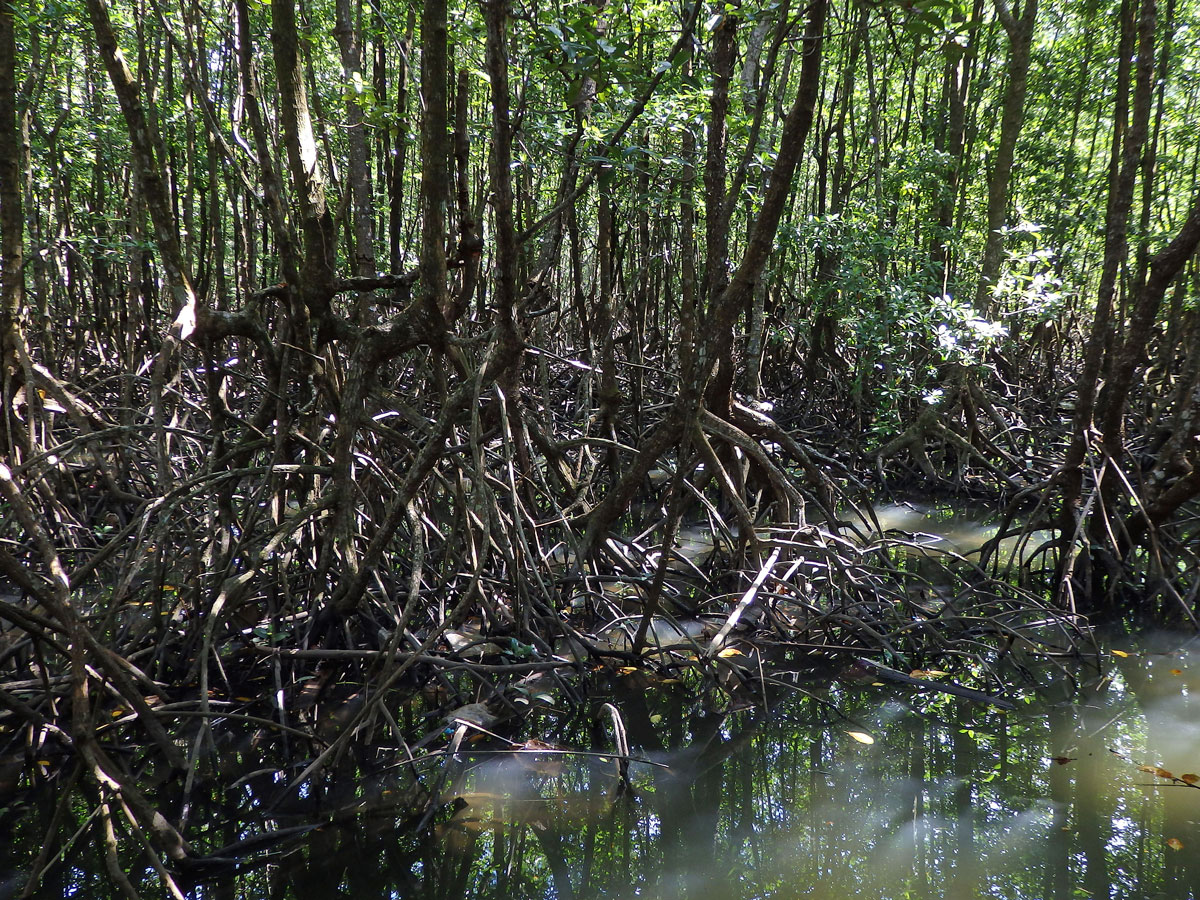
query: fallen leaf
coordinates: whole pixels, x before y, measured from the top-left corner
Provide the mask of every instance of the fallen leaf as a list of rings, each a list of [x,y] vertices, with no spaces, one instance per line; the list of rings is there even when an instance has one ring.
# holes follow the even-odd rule
[[[863,744],[870,745],[874,743],[875,739],[867,733],[855,731],[849,731],[846,733],[856,741]]]
[[[1052,757],[1052,761],[1059,765],[1064,765],[1072,761],[1075,761],[1077,758],[1062,756]]]
[[[1169,847],[1174,850],[1178,851],[1183,849],[1183,845],[1181,841],[1176,838],[1169,838],[1166,842]]]
[[[1179,780],[1190,785],[1200,782],[1200,776],[1192,773],[1186,773],[1180,776],[1179,775]]]
[[[1175,668],[1170,670],[1170,674],[1176,676],[1182,675],[1184,670]]]
[[[744,652],[734,647],[730,647],[722,650],[718,653],[718,657],[727,658],[735,656],[744,656]]]
[[[1119,650],[1112,650],[1111,653],[1115,656],[1123,658],[1127,658],[1131,655],[1127,652]]]
[[[1163,768],[1146,765],[1139,765],[1138,770],[1145,773],[1154,775],[1160,778],[1172,780],[1175,778],[1174,774]]]

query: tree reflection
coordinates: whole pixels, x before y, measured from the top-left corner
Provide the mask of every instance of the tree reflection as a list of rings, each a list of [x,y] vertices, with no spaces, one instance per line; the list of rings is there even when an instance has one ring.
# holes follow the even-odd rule
[[[1188,682],[1188,659],[1146,656],[1124,659],[1114,678],[1081,671],[1082,681],[1006,714],[958,698],[922,699],[856,683],[817,685],[774,699],[768,709],[724,710],[701,690],[636,676],[618,680],[604,699],[620,708],[632,746],[634,796],[622,795],[604,726],[588,716],[543,715],[530,732],[563,748],[597,748],[597,755],[527,754],[494,739],[463,747],[444,782],[440,812],[423,827],[407,768],[382,752],[361,752],[352,769],[287,794],[288,773],[273,766],[270,748],[244,738],[224,746],[221,770],[197,778],[190,797],[193,830],[219,848],[263,834],[272,839],[237,865],[194,873],[191,894],[198,898],[313,900],[398,896],[448,900],[463,898],[742,898],[775,897],[966,898],[980,896],[1064,900],[1084,891],[1090,898],[1200,897],[1200,792],[1138,771],[1131,759],[1186,772],[1199,769],[1195,691]],[[42,887],[47,896],[113,896],[100,851],[71,844],[99,799],[45,785],[0,814],[0,860],[15,872],[42,849],[48,823],[57,820],[44,854],[71,860],[52,868]],[[147,869],[129,873],[135,884],[152,885]],[[849,730],[872,735],[871,746],[850,739]]]

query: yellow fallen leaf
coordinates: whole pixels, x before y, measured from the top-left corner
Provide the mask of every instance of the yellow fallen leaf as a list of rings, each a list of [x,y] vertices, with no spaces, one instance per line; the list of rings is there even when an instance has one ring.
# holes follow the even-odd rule
[[[1183,844],[1179,839],[1175,838],[1169,838],[1166,842],[1169,847],[1174,850],[1178,851],[1183,848]]]
[[[1178,676],[1183,674],[1183,670],[1176,668],[1170,670],[1170,674],[1173,675]]]
[[[1155,775],[1161,778],[1173,780],[1175,776],[1170,772],[1162,768],[1157,768],[1153,771]]]
[[[626,667],[621,667],[617,670],[619,674],[626,675],[634,673],[638,671],[638,667],[632,666],[624,666]]]
[[[727,658],[735,656],[744,656],[744,652],[734,647],[730,647],[722,650],[718,653],[718,657]]]
[[[848,731],[847,734],[857,742],[867,745],[874,744],[875,740],[872,736],[864,732],[852,731]]]
[[[50,767],[50,761],[45,759],[40,759],[36,761],[38,765],[44,767]]]
[[[1131,655],[1125,651],[1117,650],[1112,650],[1111,653],[1115,656],[1123,658],[1127,658]]]
[[[1200,782],[1200,776],[1192,773],[1186,773],[1180,776],[1179,775],[1179,780],[1190,785]]]

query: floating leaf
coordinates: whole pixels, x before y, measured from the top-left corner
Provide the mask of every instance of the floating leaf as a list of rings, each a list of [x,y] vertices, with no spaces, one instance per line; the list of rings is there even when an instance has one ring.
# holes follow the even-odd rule
[[[852,731],[848,731],[847,734],[857,742],[867,745],[874,744],[875,740],[872,736],[864,732]]]
[[[659,714],[652,714],[649,718],[651,723],[655,725],[660,724],[663,720],[663,715]]]
[[[1123,658],[1127,658],[1131,655],[1127,652],[1119,650],[1112,650],[1111,653],[1115,656]]]
[[[1173,837],[1166,841],[1167,845],[1172,849],[1178,851],[1183,849],[1183,843],[1178,839]]]
[[[1052,761],[1059,765],[1064,765],[1072,761],[1075,761],[1076,758],[1063,756],[1057,756],[1052,758]]]
[[[718,657],[727,658],[735,656],[744,656],[745,654],[740,650],[734,647],[730,647],[722,650],[718,653]]]
[[[1170,772],[1162,768],[1157,768],[1154,770],[1154,774],[1161,778],[1167,779],[1174,780],[1175,776]]]
[[[623,675],[627,675],[632,674],[638,671],[638,667],[632,666],[625,666],[621,667],[617,670],[619,674]]]
[[[1200,781],[1200,776],[1192,773],[1186,773],[1178,777],[1180,778],[1178,779],[1186,784],[1193,785]]]
[[[1178,676],[1183,674],[1183,669],[1175,668],[1170,670],[1170,674],[1173,675]]]

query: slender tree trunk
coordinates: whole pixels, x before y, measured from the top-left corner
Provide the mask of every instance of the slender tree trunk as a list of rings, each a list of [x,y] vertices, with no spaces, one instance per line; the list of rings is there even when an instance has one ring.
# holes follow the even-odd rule
[[[523,345],[523,328],[517,317],[519,255],[513,212],[513,195],[511,152],[513,133],[510,111],[508,68],[507,28],[508,0],[489,0],[486,7],[487,23],[486,59],[491,89],[492,125],[490,172],[496,228],[497,282],[495,294],[501,352],[519,358]],[[509,410],[515,410],[521,401],[517,387],[520,368],[518,364],[510,368],[502,385],[509,395]]]
[[[1004,245],[1003,230],[1006,224],[1015,151],[1024,120],[1024,107],[1031,47],[1038,4],[1037,0],[1024,0],[1024,7],[1010,11],[1007,0],[996,0],[997,11],[1010,42],[1000,135],[988,184],[987,231],[975,306],[981,315],[987,315],[991,304],[991,293],[998,279],[1003,259]]]
[[[23,255],[24,221],[21,191],[21,143],[17,120],[16,54],[13,5],[5,3],[0,6],[0,459],[8,458],[17,462],[15,451],[27,443],[23,426],[16,414],[15,400],[24,383],[23,357],[25,349],[24,324],[24,260]]]
[[[367,128],[362,107],[357,98],[364,87],[362,72],[362,57],[357,20],[359,14],[358,3],[347,0],[337,0],[335,33],[340,49],[343,73],[346,84],[346,133],[348,149],[348,164],[346,177],[352,197],[353,273],[363,278],[376,275],[373,194]],[[359,304],[360,321],[371,295],[362,293]]]
[[[1127,256],[1129,219],[1136,180],[1149,121],[1154,64],[1153,47],[1155,0],[1144,0],[1139,17],[1133,0],[1122,0],[1120,51],[1109,179],[1110,183],[1105,222],[1105,247],[1094,316],[1078,384],[1072,438],[1060,470],[1062,500],[1059,508],[1060,550],[1058,580],[1061,590],[1069,590],[1067,579],[1075,565],[1071,544],[1081,527],[1084,465],[1092,440],[1100,375],[1106,352],[1113,339],[1113,315],[1120,267]],[[1148,38],[1149,44],[1142,43],[1138,50],[1136,81],[1131,118],[1129,114],[1128,64],[1135,46]]]
[[[791,195],[792,182],[812,124],[820,84],[821,64],[828,0],[816,0],[809,8],[800,79],[795,99],[783,125],[779,148],[760,210],[742,259],[728,286],[713,303],[702,336],[698,336],[694,366],[685,367],[676,398],[662,423],[650,434],[618,482],[591,512],[582,546],[585,554],[593,549],[613,521],[624,512],[651,466],[694,427],[721,345],[751,295],[769,257],[782,216]]]
[[[704,179],[705,185],[705,241],[706,249],[704,295],[710,308],[721,294],[729,280],[729,234],[732,206],[726,203],[726,169],[729,96],[737,48],[738,17],[727,11],[713,33],[712,66],[713,83],[710,103]],[[719,356],[718,368],[709,397],[709,404],[719,415],[727,413],[731,401],[735,365],[732,327]]]
[[[963,164],[963,154],[966,125],[966,102],[969,90],[971,69],[970,61],[974,51],[974,32],[971,32],[970,44],[965,48],[954,41],[947,41],[944,51],[946,58],[943,70],[943,94],[947,115],[942,149],[946,155],[944,195],[936,205],[937,229],[934,234],[931,257],[940,270],[943,291],[947,290],[954,279],[954,268],[951,256],[951,234],[955,219],[956,203]]]
[[[255,58],[247,0],[234,0],[237,23],[238,74],[244,112],[251,129],[265,204],[265,214],[275,240],[283,281],[291,285],[300,284],[300,264],[296,241],[288,224],[279,174],[274,162],[275,149],[270,140],[260,101],[260,88]],[[249,262],[249,282],[256,278],[253,262]]]
[[[299,200],[300,225],[303,236],[303,259],[299,285],[289,285],[290,292],[303,303],[303,311],[293,304],[292,313],[296,332],[291,336],[306,354],[311,352],[307,328],[302,316],[305,311],[319,324],[318,341],[323,342],[332,337],[331,307],[336,269],[336,226],[326,199],[325,180],[310,115],[298,37],[295,0],[272,0],[272,41],[274,62],[280,101],[280,114],[287,158],[294,190]]]
[[[421,15],[421,97],[424,110],[421,133],[422,162],[420,190],[420,207],[422,219],[419,287],[424,313],[430,324],[444,323],[443,313],[448,304],[446,245],[447,232],[446,209],[450,193],[448,125],[449,121],[448,80],[447,10],[445,0],[426,0]]]
[[[161,138],[154,132],[137,83],[117,45],[106,3],[102,0],[86,0],[100,52],[124,116],[130,138],[133,159],[174,303],[174,332],[185,341],[195,328],[197,311],[191,276],[178,239],[178,227],[172,204],[164,162]]]
[[[388,168],[388,211],[389,270],[396,275],[403,269],[403,209],[405,166],[407,156],[408,134],[407,118],[408,76],[413,33],[415,26],[415,13],[410,5],[406,28],[398,48],[398,64],[396,68],[396,97],[395,108],[398,122],[394,136],[394,148]]]

